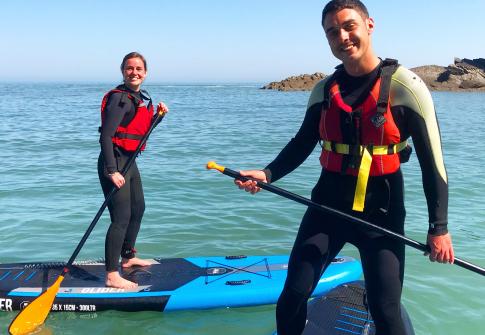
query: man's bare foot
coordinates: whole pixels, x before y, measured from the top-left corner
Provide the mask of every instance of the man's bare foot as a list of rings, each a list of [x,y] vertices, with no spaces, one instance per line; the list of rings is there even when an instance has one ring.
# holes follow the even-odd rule
[[[148,266],[152,264],[150,261],[141,259],[136,257],[130,259],[122,258],[121,264],[123,268],[128,268],[134,266]]]
[[[118,271],[113,271],[111,272],[107,272],[106,279],[106,286],[109,287],[125,289],[133,289],[139,286],[138,285],[138,284],[125,279],[120,275]]]

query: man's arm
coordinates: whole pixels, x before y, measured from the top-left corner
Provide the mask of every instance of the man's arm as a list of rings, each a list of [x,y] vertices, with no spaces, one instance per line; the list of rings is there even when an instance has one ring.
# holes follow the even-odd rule
[[[416,153],[421,167],[423,187],[427,202],[429,219],[428,237],[427,239],[431,249],[430,259],[442,262],[452,262],[454,257],[451,239],[447,229],[448,219],[448,184],[447,175],[443,159],[439,127],[431,94],[422,80],[412,72],[400,66],[392,78],[391,95],[391,104],[393,109],[401,109],[406,127],[406,131],[412,138]]]
[[[304,119],[299,130],[278,155],[265,169],[270,171],[271,183],[283,177],[301,165],[312,152],[320,137],[319,132],[319,126],[325,81],[324,80],[315,85],[310,96]]]

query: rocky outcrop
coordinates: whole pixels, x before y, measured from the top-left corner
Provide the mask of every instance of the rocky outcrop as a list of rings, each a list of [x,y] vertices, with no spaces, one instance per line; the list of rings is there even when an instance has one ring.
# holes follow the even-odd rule
[[[269,89],[283,91],[302,91],[311,90],[317,82],[325,78],[325,74],[318,72],[312,74],[304,74],[302,75],[289,77],[281,81],[277,82],[272,82],[262,87],[262,89]]]
[[[410,69],[414,72],[424,81],[430,90],[439,91],[481,91],[485,92],[485,58],[471,59],[463,59],[455,58],[454,63],[446,67],[433,65],[422,66]],[[317,82],[327,77],[322,73],[318,72],[312,75],[307,74],[290,77],[278,82],[272,82],[261,88],[283,91],[294,91],[311,90]]]
[[[481,58],[472,60],[468,59],[461,59],[455,58],[454,64],[444,67],[434,65],[417,67],[410,69],[422,78],[430,90],[445,91],[485,91],[485,59]]]

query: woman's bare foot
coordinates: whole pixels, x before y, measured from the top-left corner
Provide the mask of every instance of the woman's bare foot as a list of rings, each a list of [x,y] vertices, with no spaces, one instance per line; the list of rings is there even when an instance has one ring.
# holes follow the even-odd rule
[[[150,261],[141,259],[136,257],[130,259],[122,258],[121,264],[123,268],[128,268],[134,266],[148,266],[152,264]]]
[[[125,279],[120,275],[118,271],[113,271],[111,272],[107,272],[106,279],[106,286],[109,287],[125,289],[133,289],[139,286],[138,285],[138,284]]]

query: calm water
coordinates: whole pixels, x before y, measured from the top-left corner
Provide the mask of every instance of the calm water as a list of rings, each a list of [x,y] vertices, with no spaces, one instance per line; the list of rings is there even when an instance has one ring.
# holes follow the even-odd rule
[[[143,178],[147,208],[137,246],[142,257],[173,257],[244,254],[252,255],[289,253],[304,207],[266,192],[251,196],[236,189],[229,178],[205,169],[206,161],[213,160],[233,169],[262,168],[275,156],[297,130],[304,115],[309,92],[285,93],[259,90],[257,85],[151,85],[147,85],[154,100],[164,100],[171,108],[170,113],[152,135],[147,150],[138,160]],[[103,94],[112,85],[100,84],[0,84],[0,210],[0,263],[56,260],[67,261],[103,200],[97,178],[99,103]],[[485,143],[483,137],[485,95],[470,93],[434,93],[442,133],[444,152],[450,183],[450,226],[457,256],[485,267],[482,254],[485,249],[485,219],[482,215],[485,207]],[[457,266],[447,266],[431,263],[416,250],[408,248],[403,301],[413,321],[417,334],[483,334],[485,307],[485,278]],[[269,334],[274,327],[274,305],[260,307],[165,313],[126,313],[110,311],[92,314],[51,314],[41,334],[217,334]],[[413,239],[424,241],[427,228],[427,212],[416,155],[404,167],[406,187],[407,235]],[[318,152],[316,151],[302,166],[276,184],[307,197],[319,174]],[[104,256],[104,235],[109,222],[105,213],[77,259],[96,259]],[[0,313],[0,333],[4,333],[14,313]],[[359,254],[354,247],[348,245],[343,252],[357,258]]]

